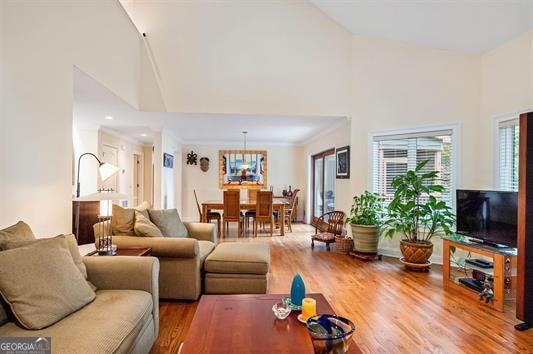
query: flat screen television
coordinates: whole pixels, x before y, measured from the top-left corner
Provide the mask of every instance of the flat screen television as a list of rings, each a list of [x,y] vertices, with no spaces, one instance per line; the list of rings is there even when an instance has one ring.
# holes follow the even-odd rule
[[[457,190],[456,193],[457,208],[456,212],[457,220],[457,233],[480,240],[484,242],[495,246],[500,245],[511,247],[517,247],[517,238],[518,192],[493,191],[475,190]]]

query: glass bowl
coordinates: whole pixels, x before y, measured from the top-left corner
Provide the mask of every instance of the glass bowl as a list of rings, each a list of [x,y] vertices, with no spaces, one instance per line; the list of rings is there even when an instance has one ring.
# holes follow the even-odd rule
[[[319,315],[309,318],[306,323],[307,328],[312,340],[314,352],[323,354],[328,353],[332,353],[339,354],[347,352],[352,341],[352,337],[355,330],[355,325],[348,319],[334,315],[324,314],[326,315]]]
[[[272,309],[277,319],[284,319],[288,317],[291,312],[291,307],[290,309],[289,305],[282,301],[277,303],[273,305]]]

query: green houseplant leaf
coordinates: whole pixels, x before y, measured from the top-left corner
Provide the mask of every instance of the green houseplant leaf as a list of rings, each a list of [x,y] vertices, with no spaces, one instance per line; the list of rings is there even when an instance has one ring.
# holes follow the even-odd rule
[[[392,238],[396,232],[403,233],[406,239],[411,242],[428,242],[436,233],[452,234],[456,219],[450,207],[443,201],[439,200],[437,196],[445,192],[444,186],[438,183],[438,171],[423,171],[429,160],[424,160],[418,164],[414,170],[407,171],[405,175],[395,177],[391,183],[394,190],[393,198],[386,210],[386,214],[381,226],[382,235]]]
[[[360,195],[354,196],[350,216],[346,219],[346,223],[352,225],[379,226],[384,210],[383,205],[384,199],[377,194],[366,190]]]

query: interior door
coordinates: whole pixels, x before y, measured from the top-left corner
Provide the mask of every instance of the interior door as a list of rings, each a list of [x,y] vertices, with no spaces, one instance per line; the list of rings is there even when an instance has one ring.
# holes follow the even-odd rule
[[[317,219],[325,213],[335,210],[334,198],[335,196],[335,149],[331,149],[312,156],[313,197],[312,214],[312,224],[315,224]]]
[[[102,149],[100,157],[101,161],[120,167],[118,163],[118,148],[108,145],[103,144]],[[120,171],[112,176],[105,181],[101,181],[100,177],[98,177],[99,182],[101,187],[105,189],[113,189],[114,191],[118,191],[118,179]]]
[[[142,155],[134,154],[133,157],[133,205],[139,205],[143,200],[143,170],[144,172]]]

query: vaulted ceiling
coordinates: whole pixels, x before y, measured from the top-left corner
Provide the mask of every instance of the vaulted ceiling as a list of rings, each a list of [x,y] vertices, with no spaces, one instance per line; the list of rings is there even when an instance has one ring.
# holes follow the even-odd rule
[[[483,53],[515,37],[533,27],[533,1],[529,0],[414,0],[354,0],[350,1],[328,0],[310,0],[318,7],[333,19],[354,34],[403,41],[419,45],[470,53]]]

